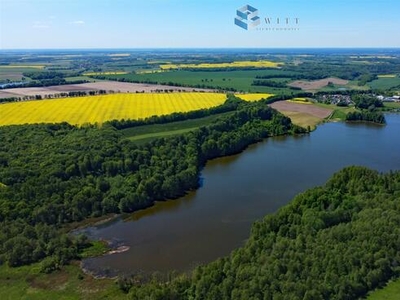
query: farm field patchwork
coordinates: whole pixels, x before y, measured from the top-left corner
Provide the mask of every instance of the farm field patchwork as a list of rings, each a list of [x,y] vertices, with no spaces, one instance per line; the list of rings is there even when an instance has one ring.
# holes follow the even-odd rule
[[[296,75],[296,73],[291,71],[284,71],[280,69],[267,69],[263,70],[238,70],[232,71],[220,70],[217,72],[212,72],[205,70],[190,71],[186,70],[179,70],[156,72],[152,71],[148,73],[139,72],[135,74],[115,75],[108,75],[98,76],[104,79],[119,81],[147,83],[183,86],[190,86],[198,88],[203,87],[236,91],[254,93],[254,92],[275,94],[282,93],[291,93],[294,91],[289,88],[276,88],[264,86],[256,86],[252,85],[254,80],[258,77],[266,76],[278,76],[274,81],[279,82],[289,80],[291,76]],[[279,78],[279,76],[287,76],[287,78]]]
[[[250,68],[248,67],[257,68],[277,68],[283,64],[266,60],[261,60],[259,61],[237,61],[226,63],[210,63],[188,64],[168,64],[160,65],[160,68],[164,70],[173,69],[199,69],[222,68]]]
[[[184,112],[217,106],[223,104],[226,99],[226,95],[221,93],[162,93],[158,94],[116,94],[86,97],[32,101],[8,103],[0,105],[0,125],[47,123],[67,122],[74,125],[81,125],[87,123],[102,123],[109,120],[118,119],[137,119],[149,117],[155,115],[166,115],[175,112]]]
[[[110,71],[108,72],[90,72],[82,74],[85,76],[89,76],[104,75],[119,75],[128,74],[128,72],[124,71]]]
[[[24,71],[25,72],[37,72],[41,71],[46,67],[43,65],[0,65],[0,82],[5,82],[8,80],[15,81],[19,81],[22,79]]]

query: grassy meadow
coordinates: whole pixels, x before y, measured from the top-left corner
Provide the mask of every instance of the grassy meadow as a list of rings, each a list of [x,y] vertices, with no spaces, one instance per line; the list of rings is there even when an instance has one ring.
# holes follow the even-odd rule
[[[400,109],[400,102],[384,102],[384,107],[391,109]]]
[[[398,300],[400,297],[400,279],[397,279],[397,280],[389,282],[383,289],[379,289],[372,292],[368,295],[367,300]]]
[[[125,137],[134,142],[138,144],[142,144],[157,138],[176,135],[188,132],[196,129],[202,126],[206,126],[220,118],[232,114],[233,112],[224,113],[197,119],[192,119],[164,124],[157,124],[134,127],[120,130]]]
[[[95,279],[88,275],[83,274],[77,261],[70,265],[66,266],[61,269],[50,274],[46,274],[40,273],[40,263],[15,268],[11,268],[5,265],[0,266],[0,299],[8,300],[19,299],[38,299],[42,300],[65,299],[126,299],[126,295],[121,292],[113,279]]]

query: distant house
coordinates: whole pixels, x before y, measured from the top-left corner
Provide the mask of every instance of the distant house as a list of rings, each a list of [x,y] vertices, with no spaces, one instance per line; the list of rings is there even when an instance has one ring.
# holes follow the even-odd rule
[[[377,96],[377,98],[378,100],[383,101],[384,100],[384,96],[381,95]]]

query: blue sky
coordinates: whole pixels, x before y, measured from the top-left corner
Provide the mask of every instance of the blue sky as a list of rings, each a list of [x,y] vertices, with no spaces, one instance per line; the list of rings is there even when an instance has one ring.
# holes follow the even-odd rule
[[[400,0],[394,0],[264,0],[124,0],[0,0],[0,49],[79,48],[228,48],[232,47],[257,48],[342,47],[400,47]],[[257,30],[245,30],[233,24],[237,9],[248,3],[257,8],[262,21]],[[272,19],[299,18],[298,26],[271,24],[267,26],[264,20],[267,16]],[[279,27],[295,28],[297,30],[275,30]]]

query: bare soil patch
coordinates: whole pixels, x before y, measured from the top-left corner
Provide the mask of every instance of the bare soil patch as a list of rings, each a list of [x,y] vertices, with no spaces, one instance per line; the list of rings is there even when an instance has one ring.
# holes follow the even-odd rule
[[[52,276],[45,276],[28,278],[27,280],[30,286],[34,288],[49,290],[64,290],[68,282],[69,276],[69,274],[64,270],[59,270],[52,273]]]
[[[161,92],[166,90],[171,91],[186,91],[184,92],[199,91],[210,92],[210,89],[201,89],[184,87],[170,86],[165,85],[143,84],[121,82],[109,81],[98,81],[89,83],[42,87],[20,88],[13,88],[0,91],[0,98],[17,97],[32,96],[39,95],[43,96],[64,93],[80,91],[97,91],[102,90],[126,93],[133,93],[142,92],[146,93],[155,92]]]
[[[8,92],[7,92],[4,90],[0,90],[0,99],[3,98],[9,98],[16,97],[16,95],[12,93]]]
[[[317,117],[321,119],[327,118],[332,113],[331,109],[324,108],[309,104],[300,104],[287,101],[280,101],[278,102],[272,103],[270,106],[275,109],[281,112],[289,111],[290,112],[297,112],[306,113],[313,116]]]
[[[349,82],[350,81],[337,78],[331,77],[330,78],[320,79],[322,80],[308,81],[298,80],[288,84],[288,86],[293,87],[301,88],[301,89],[309,91],[313,90],[317,90],[327,86],[330,82],[336,85],[345,85],[349,83]]]

